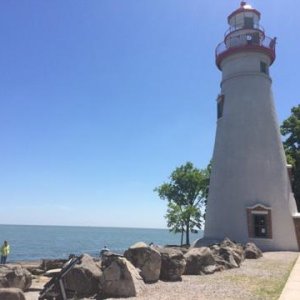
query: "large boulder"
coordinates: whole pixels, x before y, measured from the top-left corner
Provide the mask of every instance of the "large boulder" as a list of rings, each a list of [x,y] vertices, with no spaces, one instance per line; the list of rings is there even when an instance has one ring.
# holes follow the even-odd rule
[[[250,242],[245,245],[244,254],[245,252],[245,258],[250,259],[256,259],[262,257],[263,255],[262,251],[253,243]]]
[[[133,297],[137,296],[144,290],[145,286],[142,278],[139,274],[137,269],[125,258],[121,256],[112,254],[105,257],[105,260],[102,265],[103,273],[100,280],[101,297]]]
[[[186,254],[189,250],[191,248],[190,245],[165,245],[164,248],[169,248],[179,250],[184,254]]]
[[[0,288],[0,299],[3,300],[26,300],[23,291],[17,288]]]
[[[224,267],[224,269],[238,268],[239,266],[239,265],[235,259],[235,254],[233,250],[231,248],[227,247],[220,247],[220,248],[216,256],[215,257],[217,264],[218,264]]]
[[[161,255],[162,262],[161,266],[160,279],[164,280],[165,281],[181,281],[183,277],[181,277],[184,272],[186,264],[183,254],[180,250],[169,248],[160,248],[158,249]]]
[[[238,268],[241,264],[244,259],[244,254],[243,247],[239,244],[235,243],[231,241],[227,238],[225,238],[224,241],[219,244],[212,245],[210,248],[212,251],[216,262],[218,266],[217,269],[219,270],[235,268]]]
[[[151,247],[146,244],[141,242],[135,244],[125,251],[124,255],[126,259],[130,261],[135,267],[141,269],[140,274],[143,279],[146,283],[153,283],[159,280],[161,265],[161,256],[159,252],[153,247]]]
[[[226,238],[225,238],[221,244],[220,246],[223,247],[228,247],[232,249],[234,258],[237,264],[240,266],[240,265],[245,258],[245,255],[243,247],[241,244],[233,242],[230,239]]]
[[[18,288],[24,291],[28,289],[31,285],[32,281],[32,277],[30,272],[24,268],[23,268],[19,265],[0,265],[0,288]]]
[[[203,247],[199,248],[193,248],[187,252],[184,256],[184,257],[186,261],[186,265],[184,274],[189,275],[196,275],[209,274],[213,273],[216,269],[216,262],[212,252],[209,247]]]
[[[74,266],[64,278],[65,287],[70,290],[75,291],[77,296],[82,297],[89,297],[94,295],[98,293],[99,289],[99,283],[102,272],[99,265],[95,262],[91,256],[84,254],[81,259],[80,263]]]

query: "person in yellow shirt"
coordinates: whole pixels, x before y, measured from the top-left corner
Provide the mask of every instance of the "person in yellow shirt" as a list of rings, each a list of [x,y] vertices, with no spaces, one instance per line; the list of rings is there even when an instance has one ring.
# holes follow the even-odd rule
[[[7,241],[4,241],[4,243],[1,248],[1,264],[5,264],[7,259],[8,254],[9,256],[10,251],[10,247]]]

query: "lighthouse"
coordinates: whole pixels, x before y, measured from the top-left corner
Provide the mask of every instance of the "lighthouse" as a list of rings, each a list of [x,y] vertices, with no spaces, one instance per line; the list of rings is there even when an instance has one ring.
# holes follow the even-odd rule
[[[300,216],[297,211],[295,200],[291,188],[290,180],[287,170],[286,160],[282,142],[272,94],[272,81],[269,70],[275,59],[275,53],[276,39],[268,37],[260,23],[261,13],[245,2],[241,2],[240,7],[231,13],[228,18],[229,29],[225,32],[224,39],[216,48],[216,65],[222,73],[221,88],[216,100],[217,112],[217,126],[213,157],[204,235],[203,241],[216,241],[227,237],[235,241],[244,243],[251,241],[255,243],[263,250],[287,250],[298,251],[300,247]]]

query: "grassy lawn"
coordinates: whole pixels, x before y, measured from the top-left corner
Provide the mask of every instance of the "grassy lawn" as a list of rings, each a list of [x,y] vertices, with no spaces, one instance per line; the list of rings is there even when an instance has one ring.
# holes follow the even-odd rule
[[[282,260],[264,259],[260,259],[256,261],[249,262],[251,272],[241,272],[234,274],[229,274],[223,273],[223,280],[227,282],[228,285],[233,285],[240,288],[252,295],[252,299],[259,299],[274,300],[278,299],[283,289],[297,258],[296,254],[295,256],[296,257],[289,261]]]

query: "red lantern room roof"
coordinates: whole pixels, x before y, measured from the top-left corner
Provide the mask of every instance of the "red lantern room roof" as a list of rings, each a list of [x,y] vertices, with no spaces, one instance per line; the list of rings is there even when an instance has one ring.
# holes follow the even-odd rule
[[[252,6],[246,3],[247,2],[242,1],[239,8],[231,13],[228,17],[228,22],[229,22],[231,18],[235,16],[237,14],[244,12],[249,12],[249,11],[254,13],[259,17],[261,16],[260,12],[255,9],[251,7]]]

